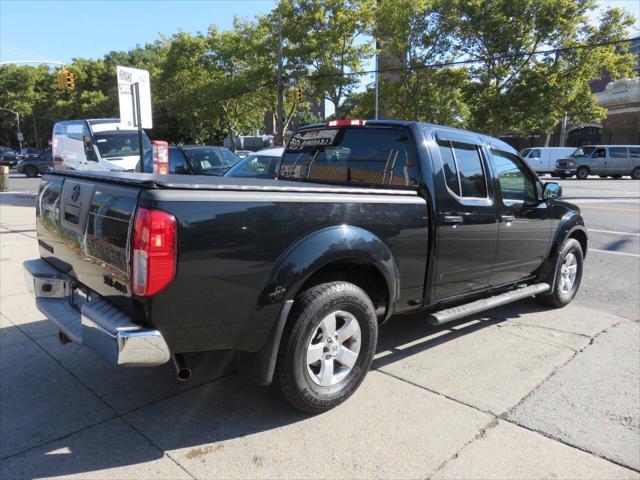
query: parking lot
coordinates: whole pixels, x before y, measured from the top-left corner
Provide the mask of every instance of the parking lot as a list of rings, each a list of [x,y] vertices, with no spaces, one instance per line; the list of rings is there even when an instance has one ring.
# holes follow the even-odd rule
[[[55,330],[36,309],[23,281],[21,261],[38,256],[34,220],[34,195],[39,181],[11,173],[10,192],[0,194],[0,431],[0,478],[84,477],[88,478],[640,478],[640,182],[629,180],[561,180],[564,198],[580,205],[591,236],[581,289],[574,303],[561,310],[544,309],[531,298],[440,327],[430,327],[420,315],[397,317],[381,329],[378,352],[369,376],[351,400],[326,414],[314,417],[294,411],[279,400],[269,388],[255,387],[234,373],[230,355],[222,351],[202,359],[189,383],[177,384],[172,365],[149,369],[116,369],[103,364],[92,352],[72,344],[61,346]]]

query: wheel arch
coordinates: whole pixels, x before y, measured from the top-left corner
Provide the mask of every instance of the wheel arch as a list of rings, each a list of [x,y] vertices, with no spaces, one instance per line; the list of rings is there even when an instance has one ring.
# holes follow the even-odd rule
[[[390,250],[382,240],[370,231],[354,226],[343,225],[323,228],[312,233],[295,242],[275,263],[261,296],[261,301],[267,303],[274,301],[292,300],[302,291],[318,283],[337,280],[350,281],[364,290],[371,298],[377,310],[384,308],[383,319],[388,318],[399,293],[399,275],[396,263]],[[387,288],[381,288],[380,281]]]

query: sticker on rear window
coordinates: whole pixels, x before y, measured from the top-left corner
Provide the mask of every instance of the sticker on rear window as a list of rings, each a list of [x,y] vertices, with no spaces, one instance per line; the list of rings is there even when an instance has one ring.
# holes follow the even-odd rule
[[[333,144],[340,129],[324,129],[320,130],[305,131],[297,133],[291,138],[287,146],[287,151],[292,152],[300,151],[306,148],[312,148],[330,146]]]

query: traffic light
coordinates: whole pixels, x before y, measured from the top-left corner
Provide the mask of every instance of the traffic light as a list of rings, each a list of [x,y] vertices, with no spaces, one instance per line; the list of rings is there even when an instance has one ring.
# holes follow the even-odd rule
[[[56,76],[57,78],[57,87],[63,90],[67,89],[71,90],[75,89],[75,81],[74,74],[70,71],[62,69],[58,71]]]
[[[300,86],[296,86],[295,91],[295,99],[297,102],[301,102],[302,100],[302,89]]]
[[[74,75],[72,72],[68,71],[64,71],[65,81],[65,87],[70,90],[74,90],[75,88],[75,80]]]
[[[65,81],[64,70],[59,70],[57,73],[57,87],[61,89],[65,89]]]

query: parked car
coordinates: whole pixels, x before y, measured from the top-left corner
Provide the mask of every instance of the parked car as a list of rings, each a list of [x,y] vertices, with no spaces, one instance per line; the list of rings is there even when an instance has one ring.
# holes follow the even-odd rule
[[[235,153],[237,155],[241,158],[244,158],[249,155],[253,153],[251,150],[236,150]]]
[[[224,147],[212,146],[169,146],[169,173],[183,174],[220,176],[225,174],[230,168],[240,161],[240,158],[228,149]],[[153,165],[152,151],[145,153],[144,164],[142,170],[138,166],[135,171],[143,171],[145,173],[153,173],[154,170]]]
[[[23,147],[20,151],[19,155],[20,159],[30,159],[35,158],[39,156],[45,151],[39,148]]]
[[[575,174],[578,179],[585,179],[590,175],[598,175],[602,178],[620,178],[625,175],[630,175],[633,179],[640,180],[640,145],[590,145],[578,148],[568,157],[557,161],[556,171],[562,175],[569,176]]]
[[[53,150],[54,168],[58,169],[79,170],[125,171],[133,172],[140,159],[138,130],[122,127],[119,119],[89,119],[87,120],[73,120],[57,122],[53,128],[52,144]],[[143,151],[148,151],[152,148],[148,137],[143,133]]]
[[[19,156],[15,151],[10,148],[6,147],[0,147],[0,165],[5,166],[13,167],[17,164],[19,160]]]
[[[569,155],[575,150],[575,148],[569,147],[535,147],[522,150],[520,154],[524,159],[528,165],[532,169],[538,174],[551,174],[555,171],[556,165],[556,161]]]
[[[219,350],[236,350],[239,370],[261,385],[272,384],[290,405],[307,412],[321,413],[345,401],[359,386],[372,363],[380,326],[396,314],[421,311],[425,322],[438,325],[533,295],[546,306],[562,307],[573,301],[581,282],[588,235],[578,206],[559,200],[563,189],[555,182],[543,183],[510,146],[495,138],[471,132],[416,122],[347,120],[306,127],[294,133],[283,154],[277,179],[201,177],[194,183],[182,176],[51,170],[42,177],[36,212],[40,258],[25,262],[38,308],[61,331],[60,339],[85,345],[113,364],[123,366],[154,366],[174,360],[180,380],[191,375],[183,353]]]
[[[49,150],[36,157],[22,160],[17,164],[17,172],[25,174],[28,177],[36,177],[40,174],[53,167],[52,151]]]
[[[285,148],[279,147],[259,151],[245,157],[227,171],[224,176],[237,177],[268,178],[272,179],[276,178],[280,161]]]

